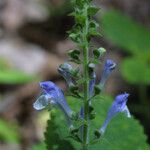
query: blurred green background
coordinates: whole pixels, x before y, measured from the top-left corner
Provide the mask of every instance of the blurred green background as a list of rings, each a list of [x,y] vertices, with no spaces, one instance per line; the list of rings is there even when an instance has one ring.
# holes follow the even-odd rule
[[[38,81],[51,80],[57,83],[62,88],[66,91],[66,85],[58,73],[57,68],[59,64],[68,59],[66,54],[68,50],[75,47],[74,43],[68,39],[66,32],[73,26],[74,22],[73,18],[67,15],[72,11],[72,6],[68,0],[0,0],[0,150],[26,150],[31,148],[34,144],[39,142],[43,139],[43,135],[48,117],[48,112],[36,112],[32,107],[32,103],[40,93],[40,89],[38,85]],[[136,0],[95,0],[92,2],[101,8],[100,12],[94,17],[100,24],[101,38],[93,38],[92,41],[94,45],[106,48],[107,52],[102,61],[109,57],[117,63],[117,68],[113,73],[106,87],[105,93],[112,96],[125,91],[130,93],[130,96],[128,104],[131,112],[143,127],[147,138],[147,142],[150,143],[150,103],[149,99],[150,87],[150,17],[150,0],[144,0],[140,1]],[[97,67],[98,82],[100,78],[101,69],[102,65]],[[36,146],[32,149],[41,150],[44,144],[40,144],[40,146]]]

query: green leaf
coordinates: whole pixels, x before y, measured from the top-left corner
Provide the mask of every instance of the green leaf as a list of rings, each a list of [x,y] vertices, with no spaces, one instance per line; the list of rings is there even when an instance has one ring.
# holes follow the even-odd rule
[[[77,86],[71,86],[69,89],[70,93],[74,95],[74,96],[81,97],[79,93],[79,87]]]
[[[100,36],[100,34],[95,27],[91,27],[89,30],[88,37],[95,36]]]
[[[137,120],[136,120],[132,117],[133,118],[128,118],[123,114],[119,114],[112,120],[108,126],[108,127],[105,134],[100,140],[99,142],[94,145],[91,145],[91,150],[105,149],[106,150],[121,150],[125,149],[132,150],[139,150],[143,149],[144,150],[148,150],[148,145],[146,142],[147,139],[144,133],[143,129]],[[108,97],[105,96],[104,99],[103,99],[98,96],[97,96],[93,102],[94,107],[97,114],[96,118],[93,122],[94,125],[92,130],[97,129],[101,126],[104,121],[109,107],[110,107],[112,100]]]
[[[19,143],[20,138],[19,137],[19,133],[18,135],[17,128],[15,126],[15,124],[10,123],[12,124],[10,124],[5,121],[1,119],[0,120],[0,140],[1,140],[8,143]]]
[[[69,50],[68,54],[72,59],[76,61],[80,61],[79,57],[80,53],[80,51],[78,50]]]
[[[130,150],[148,150],[148,145],[146,142],[147,139],[145,135],[142,127],[137,120],[136,121],[133,117],[129,119],[123,114],[119,114],[112,120],[108,126],[108,127],[104,136],[97,143],[90,146],[89,149],[92,150],[97,150],[101,149],[106,150],[121,150],[125,149]],[[94,132],[95,130],[100,128],[105,119],[108,109],[113,101],[109,98],[104,96],[103,100],[100,96],[97,96],[93,102],[94,111],[97,113],[96,118],[97,119],[92,120],[90,126],[91,128],[90,135],[94,137]],[[55,122],[57,125],[59,131],[59,135],[63,138],[68,136],[68,130],[66,126],[66,122],[63,115],[60,112],[56,111],[56,118]],[[78,112],[79,112],[80,108],[81,105],[77,102],[80,102],[74,99],[75,98],[68,97],[68,100],[72,109]],[[72,143],[76,149],[77,150],[81,148],[80,144],[70,139],[67,139],[72,142]]]
[[[89,27],[94,28],[98,28],[99,26],[99,24],[94,20],[92,20],[91,22],[90,20]]]
[[[75,33],[73,32],[69,34],[70,39],[75,42],[78,43],[80,43],[80,37],[79,39],[80,35],[79,33]]]
[[[150,65],[146,63],[144,63],[141,59],[133,58],[129,58],[125,60],[124,60],[121,67],[121,71],[124,78],[129,82],[133,84],[144,84],[149,85],[150,83]]]
[[[55,118],[52,114],[51,119],[52,120],[48,120],[47,124],[47,128],[45,134],[45,141],[47,149],[48,150],[75,150],[71,143],[67,140],[64,138],[66,137],[62,138],[58,133],[59,129],[58,129],[56,124],[55,123]]]
[[[113,10],[105,13],[104,14],[101,19],[101,20],[103,31],[106,37],[113,43],[127,51],[133,54],[140,55],[144,55],[145,57],[149,56],[150,59],[150,28],[147,28],[135,22],[128,17],[123,15],[118,11]]]
[[[35,80],[35,77],[31,76],[16,70],[4,70],[0,71],[0,83],[7,84],[19,84],[29,82]]]
[[[71,75],[74,77],[78,77],[76,78],[80,77],[79,70],[79,68],[74,68],[76,69],[71,70]]]
[[[99,10],[99,8],[94,6],[90,6],[88,9],[88,12],[89,16],[94,16]]]
[[[94,96],[98,95],[99,93],[100,95],[101,89],[99,85],[95,85],[94,88]]]
[[[84,0],[74,0],[76,5],[79,7],[83,7],[84,3]]]
[[[77,25],[78,24],[84,25],[86,18],[86,16],[82,14],[82,11],[79,15],[78,13],[74,15]]]

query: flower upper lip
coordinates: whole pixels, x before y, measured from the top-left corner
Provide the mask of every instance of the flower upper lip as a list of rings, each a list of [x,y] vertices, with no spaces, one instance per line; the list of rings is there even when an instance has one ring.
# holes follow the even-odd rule
[[[39,97],[33,105],[33,106],[36,110],[40,110],[45,108],[46,106],[50,104],[51,106],[55,106],[59,108],[65,115],[67,119],[68,122],[70,122],[73,112],[70,108],[69,105],[68,105],[63,93],[61,89],[56,85],[52,82],[50,81],[46,81],[44,82],[40,82],[40,85],[43,90],[43,94]]]
[[[101,78],[99,85],[101,90],[103,89],[107,80],[110,75],[111,72],[115,69],[116,65],[116,64],[113,60],[109,59],[107,59],[104,65],[104,66]]]
[[[100,131],[101,134],[104,134],[105,130],[106,130],[107,126],[113,117],[117,115],[118,113],[123,112],[125,113],[127,117],[131,117],[130,113],[126,104],[126,103],[128,99],[129,94],[127,93],[123,93],[125,94],[121,94],[117,96],[116,97],[114,101],[108,111],[107,116],[102,126],[99,131]]]

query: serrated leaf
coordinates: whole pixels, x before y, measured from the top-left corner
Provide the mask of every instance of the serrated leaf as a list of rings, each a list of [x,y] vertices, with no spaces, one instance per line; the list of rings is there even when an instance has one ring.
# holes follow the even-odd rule
[[[88,148],[91,150],[97,150],[101,149],[108,150],[121,150],[125,149],[132,150],[148,150],[148,145],[146,142],[146,137],[144,134],[143,128],[141,126],[138,121],[133,118],[130,119],[125,117],[123,114],[119,114],[111,121],[107,129],[105,134],[101,139],[100,141],[95,144],[92,145]],[[94,109],[97,114],[96,119],[92,120],[90,124],[91,129],[90,133],[92,137],[93,136],[93,132],[101,126],[106,116],[107,111],[110,106],[112,101],[111,99],[107,97],[106,96],[104,100],[100,98],[102,97],[97,96],[93,102]],[[60,135],[64,137],[66,137],[68,133],[68,129],[66,127],[65,121],[63,115],[61,118],[61,114],[57,112],[56,116],[60,116],[56,118],[56,123],[58,126]],[[69,100],[71,107],[75,110],[79,111],[80,107],[79,103],[73,98],[69,98]],[[78,143],[74,141],[67,139],[70,141],[75,145],[76,150],[80,149],[81,145]]]
[[[142,150],[147,150],[148,146],[147,142],[146,144],[146,140],[147,140],[142,127],[139,123],[138,121],[133,118],[128,118],[123,114],[119,114],[111,121],[107,129],[105,134],[97,144],[91,146],[91,150],[105,149],[106,150],[118,150],[122,149],[135,150],[135,149],[139,150],[144,149]],[[96,129],[97,128],[101,126],[106,116],[106,114],[110,105],[111,105],[112,100],[108,97],[105,96],[105,98],[103,101],[98,95],[95,99],[95,101],[93,101],[96,113],[97,113],[96,118],[93,122]]]
[[[58,133],[59,129],[58,129],[56,124],[55,123],[55,117],[53,116],[51,116],[51,120],[48,120],[47,124],[47,128],[45,134],[45,142],[47,150],[75,150],[73,146],[69,141],[65,139],[65,137],[62,138]]]
[[[121,71],[124,78],[129,82],[133,84],[142,84],[149,85],[150,83],[150,68],[149,64],[145,63],[141,60],[136,58],[129,58],[125,60],[124,60],[121,66]]]

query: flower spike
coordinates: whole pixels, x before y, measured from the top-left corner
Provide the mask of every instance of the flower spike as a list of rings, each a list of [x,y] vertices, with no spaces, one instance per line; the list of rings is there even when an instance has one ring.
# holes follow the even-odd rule
[[[116,65],[116,63],[109,59],[107,59],[104,65],[103,72],[102,73],[101,80],[99,84],[99,85],[101,89],[102,90],[111,72],[115,69]]]
[[[56,85],[52,82],[50,81],[46,81],[44,82],[40,82],[40,87],[42,88],[43,92],[43,93],[36,101],[33,105],[33,107],[37,110],[41,110],[48,106],[49,105],[56,107],[57,107],[64,113],[69,124],[71,123],[71,119],[73,115],[73,111],[72,111],[67,103],[62,90]]]
[[[118,113],[123,113],[121,112],[125,113],[125,114],[129,119],[131,116],[131,115],[126,104],[128,99],[129,94],[127,93],[123,93],[125,94],[121,94],[117,96],[116,97],[114,101],[108,111],[107,116],[102,126],[99,131],[101,135],[102,134],[103,135],[108,125],[112,118],[116,116]]]

